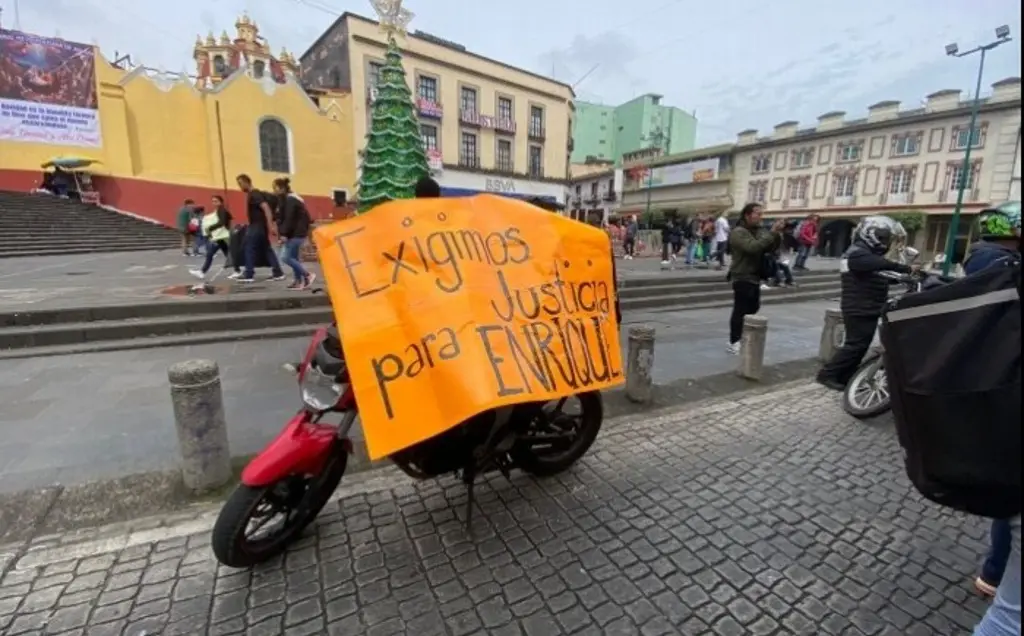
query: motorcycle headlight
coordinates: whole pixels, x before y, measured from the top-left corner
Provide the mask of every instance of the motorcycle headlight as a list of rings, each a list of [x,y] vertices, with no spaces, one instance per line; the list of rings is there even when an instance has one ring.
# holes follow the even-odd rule
[[[307,369],[300,386],[303,403],[310,408],[317,411],[325,411],[334,407],[342,396],[343,386],[335,381],[333,377],[324,374],[317,368],[312,366]]]

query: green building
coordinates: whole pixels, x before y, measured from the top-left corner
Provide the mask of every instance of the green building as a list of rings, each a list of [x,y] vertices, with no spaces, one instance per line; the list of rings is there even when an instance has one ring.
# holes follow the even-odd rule
[[[617,106],[577,101],[572,134],[574,146],[570,161],[575,164],[585,163],[588,158],[604,161],[612,161],[619,167],[623,155],[656,145],[660,130],[661,138],[661,151],[667,155],[694,150],[697,124],[696,116],[677,108],[660,104],[662,95],[646,94]]]

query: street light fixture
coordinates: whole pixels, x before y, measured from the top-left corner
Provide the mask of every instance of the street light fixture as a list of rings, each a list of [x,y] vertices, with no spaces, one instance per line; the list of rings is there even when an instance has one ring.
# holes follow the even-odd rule
[[[972,148],[979,140],[979,136],[976,132],[977,121],[980,107],[980,96],[986,53],[1002,44],[1011,41],[1009,25],[1001,25],[994,30],[997,39],[987,44],[977,46],[971,50],[960,52],[957,43],[946,44],[945,51],[948,56],[960,58],[980,52],[980,57],[975,90],[972,102],[970,121],[967,134],[967,142],[964,157],[959,176],[956,202],[950,225],[942,271],[943,276],[948,276],[952,265],[954,251],[959,230],[959,226],[965,191],[970,173],[970,161]]]

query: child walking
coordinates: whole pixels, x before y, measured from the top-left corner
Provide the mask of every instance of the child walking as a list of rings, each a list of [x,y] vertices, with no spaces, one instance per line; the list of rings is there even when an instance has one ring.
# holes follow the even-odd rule
[[[204,262],[202,268],[189,270],[192,275],[201,280],[205,280],[214,258],[218,252],[223,252],[225,256],[224,268],[232,266],[229,243],[232,218],[231,214],[225,207],[223,198],[219,195],[213,195],[212,200],[212,210],[203,216],[201,222],[200,233],[208,239]],[[234,265],[235,273],[238,274],[239,268]]]

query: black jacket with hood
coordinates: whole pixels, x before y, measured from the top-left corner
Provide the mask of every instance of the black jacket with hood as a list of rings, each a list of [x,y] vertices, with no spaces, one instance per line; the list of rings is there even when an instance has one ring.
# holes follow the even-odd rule
[[[880,318],[888,297],[891,280],[877,274],[883,271],[891,271],[909,274],[912,270],[909,266],[889,260],[871,251],[867,245],[857,241],[843,254],[840,266],[841,278],[841,296],[840,305],[843,315],[851,317]]]
[[[303,200],[297,194],[289,193],[280,197],[279,202],[279,208],[281,216],[279,231],[282,237],[289,239],[307,238],[310,230],[310,216]]]

